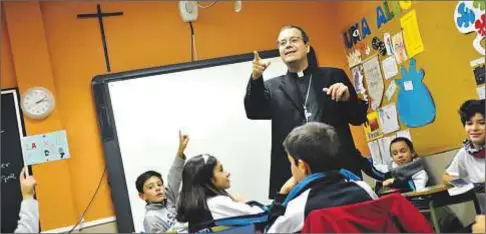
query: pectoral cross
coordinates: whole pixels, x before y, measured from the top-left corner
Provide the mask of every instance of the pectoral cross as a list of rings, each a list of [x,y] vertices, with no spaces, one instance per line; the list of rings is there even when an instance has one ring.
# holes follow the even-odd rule
[[[306,120],[306,122],[309,122],[309,118],[312,114],[309,112],[308,111],[306,106],[304,106],[304,113]]]

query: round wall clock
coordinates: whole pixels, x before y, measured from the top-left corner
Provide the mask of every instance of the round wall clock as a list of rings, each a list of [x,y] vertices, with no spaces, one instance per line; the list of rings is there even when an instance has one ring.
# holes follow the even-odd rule
[[[22,95],[21,102],[21,107],[24,114],[29,117],[35,119],[43,119],[50,115],[54,109],[55,105],[55,100],[51,92],[47,89],[43,87],[34,87],[29,89]]]

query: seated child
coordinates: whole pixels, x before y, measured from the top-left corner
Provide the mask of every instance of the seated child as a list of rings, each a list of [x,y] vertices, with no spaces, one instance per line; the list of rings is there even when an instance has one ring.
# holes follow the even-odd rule
[[[424,168],[422,160],[418,156],[411,141],[407,138],[401,137],[397,137],[390,142],[390,150],[393,162],[392,162],[389,175],[393,178],[386,179],[383,183],[383,186],[398,190],[401,192],[414,191],[424,189],[428,181],[428,175]]]
[[[37,200],[34,199],[36,180],[31,176],[27,176],[25,172],[25,168],[23,168],[21,172],[19,177],[21,192],[23,198],[19,214],[20,219],[14,233],[39,233],[39,208]]]
[[[358,203],[378,198],[369,185],[362,181],[355,175],[348,171],[344,173],[339,172],[337,166],[338,160],[337,153],[339,145],[339,139],[333,127],[326,124],[315,122],[311,122],[293,129],[286,138],[283,144],[288,156],[292,176],[282,187],[270,209],[270,223],[268,233],[291,233],[301,231],[306,217],[311,211],[326,208]],[[285,208],[282,203],[289,192],[297,185],[307,177],[316,173],[325,173],[326,175],[321,179],[310,184],[308,189],[304,190],[300,195],[289,201]]]
[[[136,181],[136,187],[139,193],[140,198],[146,201],[146,211],[144,219],[144,226],[145,232],[151,233],[164,232],[170,229],[179,228],[183,229],[183,225],[176,222],[176,202],[178,197],[181,180],[181,175],[185,160],[184,152],[189,141],[189,137],[179,131],[179,145],[176,157],[168,173],[168,182],[167,187],[164,187],[164,182],[160,173],[153,171],[149,171],[145,172],[138,177]]]
[[[462,148],[458,152],[452,161],[448,166],[443,176],[443,182],[448,183],[455,179],[460,178],[470,183],[482,183],[484,187],[485,177],[485,120],[484,116],[485,112],[485,99],[480,100],[468,100],[461,105],[459,112],[461,120],[466,132],[467,136]],[[480,202],[482,213],[484,213],[484,206],[485,198],[484,191],[477,194]]]
[[[230,188],[230,173],[224,169],[220,161],[213,156],[207,154],[203,154],[190,158],[184,167],[182,174],[182,187],[177,207],[177,220],[181,222],[188,222],[190,233],[206,228],[214,226],[214,220],[225,218],[255,214],[263,212],[260,207],[246,204],[246,199],[230,195],[226,190]]]

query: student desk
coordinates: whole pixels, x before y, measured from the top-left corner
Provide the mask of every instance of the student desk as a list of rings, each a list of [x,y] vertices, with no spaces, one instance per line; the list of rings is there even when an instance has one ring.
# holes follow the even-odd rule
[[[436,208],[443,206],[462,203],[470,201],[473,201],[477,215],[481,213],[481,209],[476,194],[477,188],[472,189],[465,193],[458,195],[454,196],[450,196],[447,190],[453,186],[441,184],[425,188],[424,190],[404,193],[402,195],[415,205],[420,211],[426,210],[430,210],[432,220],[434,228],[436,233],[440,233],[440,229],[437,216],[435,209]]]

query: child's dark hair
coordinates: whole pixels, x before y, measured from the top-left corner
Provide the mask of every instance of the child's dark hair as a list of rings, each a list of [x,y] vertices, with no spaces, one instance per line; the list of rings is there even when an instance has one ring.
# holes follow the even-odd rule
[[[181,222],[188,222],[191,224],[203,222],[209,211],[206,201],[209,198],[218,195],[229,195],[226,191],[217,189],[213,185],[212,179],[214,175],[214,170],[217,164],[217,160],[214,156],[207,154],[198,155],[188,160],[185,165],[182,174],[182,186],[177,205],[177,220]]]
[[[391,147],[394,143],[399,142],[405,142],[408,147],[413,154],[414,152],[414,158],[418,157],[418,156],[414,148],[413,144],[410,139],[409,139],[405,137],[395,137],[391,142],[389,148],[390,146],[390,153],[391,151]]]
[[[160,179],[162,182],[163,184],[163,178],[162,180],[161,174],[155,171],[150,170],[143,173],[137,178],[135,183],[137,190],[139,193],[143,193],[143,188],[145,181],[146,181],[152,177],[154,177],[154,176]]]
[[[338,169],[336,156],[339,148],[339,139],[333,127],[323,123],[315,122],[311,122],[295,128],[290,132],[284,141],[283,145],[287,153],[294,157],[296,160],[300,159],[307,163],[313,173]]]
[[[465,126],[465,123],[468,121],[477,113],[481,114],[484,118],[485,114],[485,101],[484,99],[478,100],[471,99],[464,102],[461,106],[459,110],[459,113],[463,126]]]

